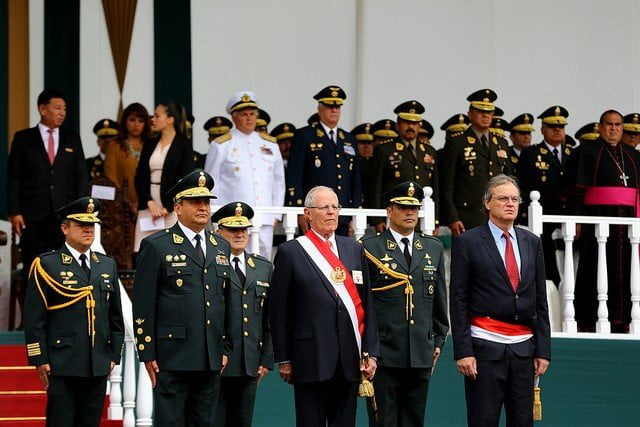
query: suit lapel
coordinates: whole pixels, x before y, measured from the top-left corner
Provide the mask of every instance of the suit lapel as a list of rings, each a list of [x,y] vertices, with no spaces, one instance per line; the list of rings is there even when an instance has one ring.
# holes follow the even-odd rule
[[[521,231],[518,227],[514,227],[515,233],[516,235],[520,258],[520,282],[519,287],[523,286],[527,283],[525,275],[527,269],[523,267],[525,267],[528,263],[529,254],[529,250],[528,240],[526,234]]]
[[[199,266],[205,268],[200,262],[196,254],[194,246],[188,240],[180,228],[177,223],[170,229],[172,235],[172,239],[173,243],[177,246],[182,253],[193,260]],[[208,254],[211,251],[207,250]]]
[[[244,289],[248,289],[249,285],[255,282],[257,277],[256,265],[249,253],[245,252],[245,284]]]
[[[408,273],[410,270],[403,252],[400,246],[401,246],[399,242],[396,242],[391,232],[388,229],[382,234],[386,237],[385,242],[386,249],[402,268],[402,269]]]
[[[409,272],[412,273],[420,264],[423,257],[424,259],[425,249],[425,242],[419,239],[420,233],[414,233],[413,246],[412,250],[411,265]]]
[[[217,254],[217,241],[214,235],[211,233],[205,232],[206,243],[205,241],[206,247],[205,268],[209,268],[214,261]],[[195,247],[194,249],[194,257],[195,255]]]
[[[504,263],[501,257],[488,225],[483,225],[483,233],[482,231],[483,244],[487,252],[494,263],[496,268],[510,288],[511,288],[511,283],[508,277]]]
[[[337,301],[338,298],[335,290],[331,284],[326,278],[325,276],[304,248],[297,242],[300,247],[300,252],[303,253],[308,260],[308,262],[312,267],[321,280],[325,288],[329,293],[333,299]],[[338,249],[339,254],[341,249]]]
[[[29,139],[33,145],[34,152],[40,153],[40,155],[47,167],[51,168],[51,166],[45,146],[45,140],[44,142],[38,126],[32,128],[33,136]]]
[[[92,251],[90,255],[90,275],[89,282],[92,283],[99,277],[100,269],[100,261],[96,253]]]
[[[63,270],[71,271],[75,277],[71,276],[70,280],[76,280],[79,282],[75,285],[65,285],[72,287],[83,287],[87,283],[89,283],[89,278],[86,274],[84,270],[79,263],[71,254],[67,248],[64,244],[60,252],[60,261],[63,266]],[[63,279],[60,277],[54,279],[58,280]]]

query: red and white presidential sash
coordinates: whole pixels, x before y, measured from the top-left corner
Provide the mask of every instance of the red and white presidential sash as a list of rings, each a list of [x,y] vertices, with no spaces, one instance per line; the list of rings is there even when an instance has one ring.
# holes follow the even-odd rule
[[[470,317],[470,331],[472,337],[483,339],[504,344],[513,344],[526,341],[532,337],[533,333],[532,329],[524,325],[508,323],[488,317]]]
[[[314,231],[310,230],[304,235],[297,238],[300,244],[333,287],[336,293],[346,307],[351,320],[359,351],[361,351],[361,338],[364,331],[364,310],[362,306],[362,302],[351,274],[340,260],[326,243]]]

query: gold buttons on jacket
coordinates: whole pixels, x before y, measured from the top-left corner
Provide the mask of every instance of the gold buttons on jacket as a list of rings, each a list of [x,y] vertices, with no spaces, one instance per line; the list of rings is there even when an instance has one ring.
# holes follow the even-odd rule
[[[247,295],[247,291],[245,290],[243,290],[242,293],[242,295]]]
[[[244,317],[243,320],[244,323],[248,323],[248,318],[246,317]]]
[[[210,307],[211,305],[211,304],[208,300],[206,303],[207,307]]]
[[[249,332],[248,331],[244,331],[244,336],[247,337],[249,336]]]
[[[243,305],[243,309],[248,309],[248,304],[244,303]]]

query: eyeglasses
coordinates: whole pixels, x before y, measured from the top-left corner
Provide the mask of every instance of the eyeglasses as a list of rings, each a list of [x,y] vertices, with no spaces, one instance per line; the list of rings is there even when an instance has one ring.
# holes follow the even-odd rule
[[[334,210],[338,211],[342,208],[341,207],[340,205],[327,205],[323,206],[310,206],[307,208],[316,209],[322,212],[326,212],[330,210]]]
[[[508,197],[510,196],[498,196],[494,197],[491,197],[501,203],[506,203],[510,201],[515,204],[519,204],[522,203],[522,198],[518,196]]]

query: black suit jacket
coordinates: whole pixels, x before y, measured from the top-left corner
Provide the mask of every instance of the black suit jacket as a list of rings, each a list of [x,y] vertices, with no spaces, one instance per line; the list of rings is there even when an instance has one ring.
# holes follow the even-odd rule
[[[488,225],[485,224],[464,233],[453,240],[451,270],[450,313],[454,346],[454,360],[474,355],[479,360],[499,360],[504,352],[504,345],[483,340],[474,340],[476,345],[472,345],[470,329],[470,316],[486,316],[509,323],[527,325],[533,329],[533,339],[510,346],[519,356],[550,358],[550,331],[546,293],[546,282],[543,252],[540,238],[526,230],[516,227],[515,231],[521,260],[521,278],[517,293],[513,291],[503,262]]]
[[[168,191],[178,180],[186,175],[194,169],[194,161],[192,141],[183,136],[176,134],[167,154],[163,165],[160,189],[163,207],[169,212],[173,212],[173,201],[171,195],[167,194]],[[150,186],[151,182],[149,160],[160,139],[156,138],[144,143],[136,171],[135,180],[135,186],[138,197],[138,210],[148,209],[147,202],[151,200]]]
[[[88,175],[81,142],[79,135],[72,131],[64,129],[59,129],[59,146],[53,165],[49,163],[48,156],[38,126],[16,132],[12,143],[8,166],[8,203],[9,215],[22,215],[26,222],[42,220],[59,208],[64,206],[81,197],[89,195]]]
[[[330,140],[321,124],[314,124],[297,130],[291,146],[290,156],[287,165],[287,186],[286,201],[288,206],[302,206],[305,196],[311,188],[321,185],[331,188],[336,192],[340,204],[344,207],[362,207],[362,198],[361,175],[356,143],[352,135],[341,128],[337,128],[336,145]]]
[[[305,383],[326,381],[334,376],[339,358],[346,380],[351,381],[360,381],[359,364],[360,357],[351,321],[344,305],[336,295],[335,290],[297,240],[293,240],[280,245],[274,261],[275,266],[272,278],[269,311],[275,360],[279,362],[292,361],[292,383]],[[357,285],[365,314],[365,328],[362,340],[362,351],[374,356],[379,356],[379,341],[372,295],[369,283],[368,265],[361,245],[349,238],[336,236],[339,258],[349,271],[360,270],[363,275],[363,284]]]

